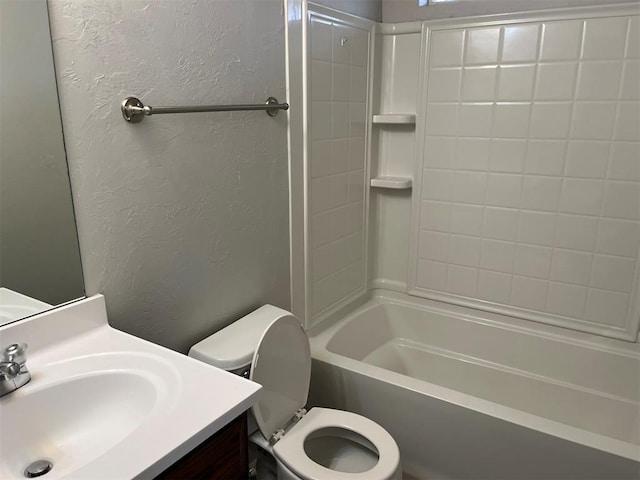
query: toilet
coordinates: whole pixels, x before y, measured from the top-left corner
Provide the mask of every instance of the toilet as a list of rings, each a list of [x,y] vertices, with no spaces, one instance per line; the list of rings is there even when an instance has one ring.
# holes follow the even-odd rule
[[[402,478],[398,445],[390,434],[372,420],[350,412],[318,407],[305,411],[310,381],[311,365],[310,348],[308,338],[299,320],[289,312],[271,305],[265,305],[193,346],[188,353],[191,357],[245,377],[262,385],[261,395],[250,411],[257,427],[249,440],[274,460],[278,479],[327,480],[389,480]],[[258,467],[258,478],[263,478]]]

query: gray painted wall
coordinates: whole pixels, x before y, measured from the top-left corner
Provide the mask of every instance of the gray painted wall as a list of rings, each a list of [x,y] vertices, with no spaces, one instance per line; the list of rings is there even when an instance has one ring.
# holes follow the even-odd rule
[[[285,99],[284,17],[280,0],[155,0],[51,0],[52,36],[87,293],[105,293],[110,323],[117,328],[184,353],[194,343],[266,302],[289,308],[287,144],[286,114],[272,119],[262,112],[169,115],[149,117],[139,125],[127,124],[120,114],[120,103],[125,95],[134,94],[150,105],[262,102],[270,95]]]
[[[382,0],[382,22],[398,22],[482,15],[523,11],[530,11],[543,9],[621,3],[635,3],[640,6],[639,0],[463,0],[433,4],[425,7],[418,7],[418,0]]]
[[[0,5],[0,217],[0,285],[54,305],[78,298],[84,295],[82,272],[63,140],[50,39],[46,0],[1,0]]]
[[[316,0],[315,3],[358,16],[380,22],[382,19],[382,0]]]

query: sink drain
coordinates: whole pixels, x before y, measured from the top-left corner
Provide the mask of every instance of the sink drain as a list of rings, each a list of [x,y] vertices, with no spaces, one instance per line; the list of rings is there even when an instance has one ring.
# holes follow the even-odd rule
[[[51,471],[53,467],[52,463],[46,460],[37,460],[28,465],[24,472],[25,477],[30,478],[34,478],[42,476],[46,474]]]

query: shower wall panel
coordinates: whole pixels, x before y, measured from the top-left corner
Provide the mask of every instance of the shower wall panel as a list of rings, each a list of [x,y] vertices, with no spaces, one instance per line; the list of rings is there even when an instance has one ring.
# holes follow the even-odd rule
[[[414,294],[632,341],[637,337],[639,317],[640,173],[640,16],[601,10],[564,16],[462,24],[433,22],[427,36],[420,138],[413,203],[409,290]]]
[[[307,201],[309,269],[307,273],[310,295],[310,321],[307,326],[312,326],[315,317],[365,289],[365,234],[366,193],[365,189],[368,81],[371,22],[346,15],[336,18],[318,6],[309,12],[308,115],[309,127],[308,156],[306,175],[308,188]]]

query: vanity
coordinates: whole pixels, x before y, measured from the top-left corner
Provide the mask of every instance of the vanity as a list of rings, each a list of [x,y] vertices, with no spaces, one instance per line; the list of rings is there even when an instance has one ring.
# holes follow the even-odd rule
[[[247,446],[246,411],[254,402],[261,389],[260,385],[112,328],[107,321],[104,297],[96,295],[0,328],[0,346],[28,343],[26,366],[32,379],[23,386],[0,397],[0,477],[4,480],[29,478],[25,473],[30,464],[41,461],[51,463],[50,471],[38,477],[48,480],[63,478],[121,479],[247,478]]]

